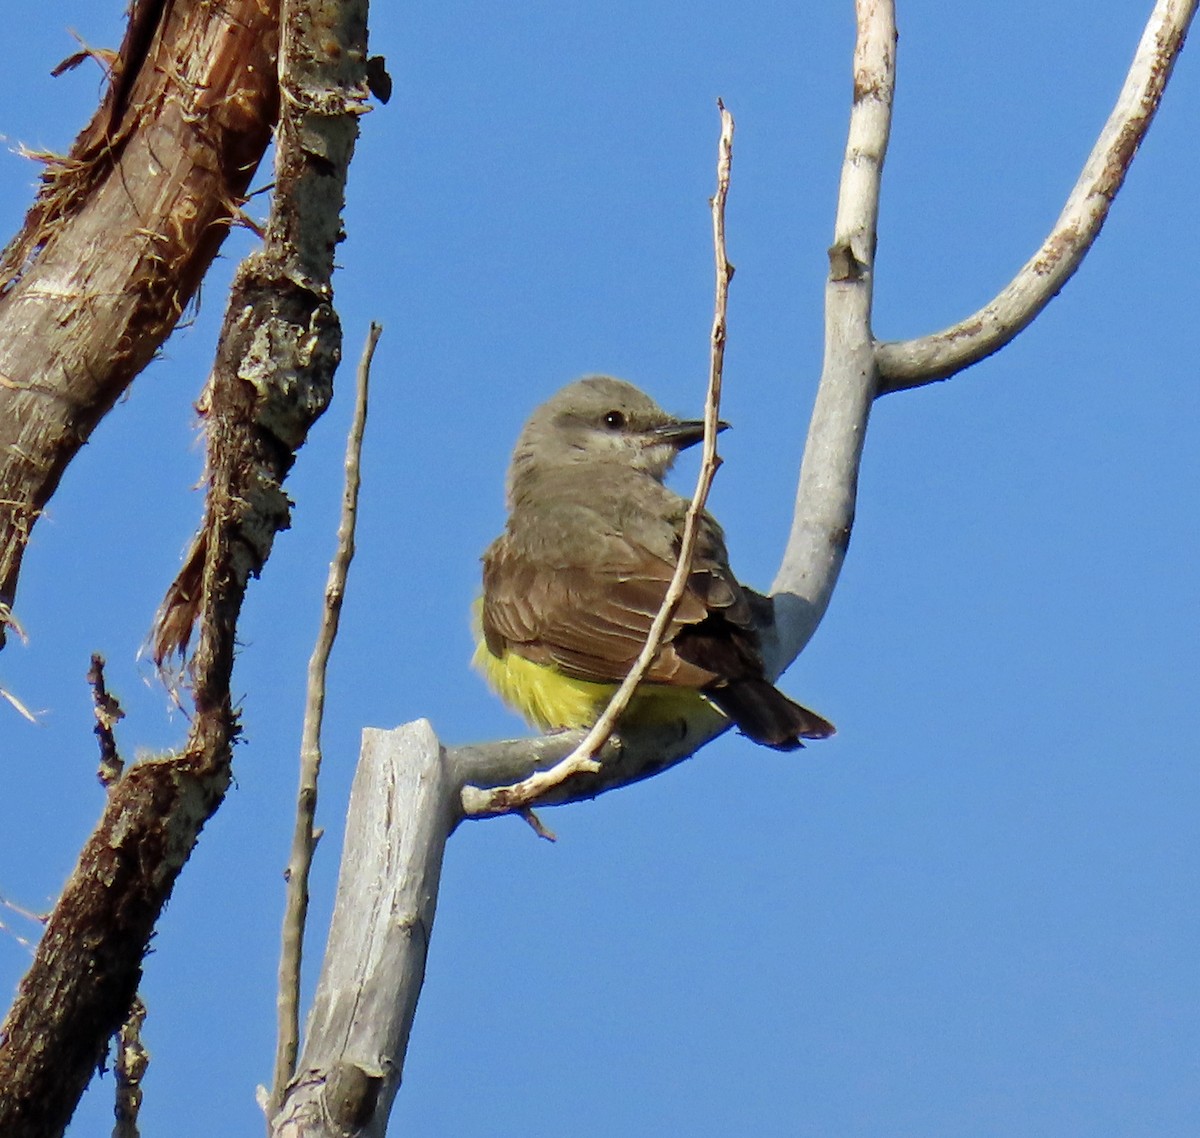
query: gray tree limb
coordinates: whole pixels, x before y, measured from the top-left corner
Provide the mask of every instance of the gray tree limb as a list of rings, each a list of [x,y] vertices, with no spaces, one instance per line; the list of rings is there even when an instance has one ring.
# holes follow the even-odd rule
[[[326,957],[297,1072],[269,1129],[278,1138],[330,1134],[382,1135],[396,1091],[425,968],[446,839],[461,815],[457,778],[428,721],[421,720],[392,731],[366,730],[351,795],[348,827]],[[418,863],[412,860],[413,850],[423,851]]]

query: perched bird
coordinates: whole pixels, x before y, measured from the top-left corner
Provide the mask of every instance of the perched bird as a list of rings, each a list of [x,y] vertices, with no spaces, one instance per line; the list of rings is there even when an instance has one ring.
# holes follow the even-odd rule
[[[566,386],[534,412],[519,437],[507,478],[508,525],[483,556],[483,592],[475,663],[501,697],[541,729],[591,726],[638,657],[677,565],[688,502],[663,484],[678,453],[703,439],[703,421],[675,419],[631,383],[596,375]],[[803,746],[801,740],[825,738],[835,731],[829,722],[786,697],[767,680],[754,616],[769,614],[769,600],[741,586],[730,569],[721,527],[707,512],[702,517],[687,586],[655,660],[622,721],[628,724],[700,717],[713,705],[755,742],[786,751]]]

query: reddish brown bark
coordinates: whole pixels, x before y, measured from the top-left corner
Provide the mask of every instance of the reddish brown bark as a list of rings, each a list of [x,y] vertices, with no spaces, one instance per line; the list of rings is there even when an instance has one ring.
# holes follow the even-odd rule
[[[346,175],[365,96],[366,0],[292,4],[284,82],[290,94],[279,134],[275,195],[264,247],[243,261],[234,282],[205,404],[208,490],[204,524],[164,607],[161,647],[180,651],[194,630],[197,645],[190,669],[195,708],[188,743],[178,754],[140,761],[113,783],[103,817],[81,853],[0,1033],[0,1133],[7,1138],[50,1138],[61,1134],[106,1044],[130,1010],[151,932],[200,833],[230,783],[231,748],[238,729],[229,694],[238,616],[248,581],[262,569],[276,532],[290,520],[282,483],[310,426],[327,404],[340,351],[340,328],[332,306],[331,277]],[[11,595],[26,530],[73,452],[174,320],[208,261],[200,247],[218,244],[234,202],[205,200],[182,170],[186,147],[166,131],[160,139],[138,88],[117,76],[106,107],[76,146],[86,151],[88,134],[105,140],[95,161],[114,166],[103,177],[80,174],[55,207],[46,195],[31,214],[26,232],[46,235],[10,249],[7,292],[0,293],[0,367],[5,367],[4,320],[14,296],[49,323],[53,307],[44,295],[50,264],[88,279],[63,303],[71,352],[52,352],[54,388],[4,387],[38,427],[20,447],[42,446],[33,459],[7,448],[0,472],[30,495],[3,548],[4,579]],[[134,11],[125,51],[148,41],[142,71],[169,74],[156,113],[178,114],[178,129],[192,132],[190,155],[209,154],[211,190],[249,171],[225,163],[231,152],[210,147],[226,128],[205,120],[236,118],[248,131],[253,112],[266,122],[275,103],[250,97],[237,85],[262,63],[248,63],[277,32],[264,5],[237,22],[228,6],[166,1],[153,5],[163,22],[148,37],[145,5]],[[101,266],[72,267],[66,237],[84,241],[98,200],[112,196],[127,228],[94,247],[121,265],[131,294],[97,292]],[[181,45],[172,28],[198,53],[240,43],[242,52],[223,69],[223,96],[189,81],[185,98],[177,72],[186,60],[158,43]],[[134,223],[130,195],[114,189],[143,129],[155,140],[141,148],[141,179],[156,188],[138,208],[158,210],[164,225],[149,238]],[[181,176],[169,195],[159,186],[161,147],[176,146]],[[112,126],[124,106],[136,120],[114,165]],[[23,419],[2,419],[0,441],[26,427]],[[100,295],[110,296],[119,321],[99,318]],[[206,32],[191,21],[203,12],[211,19]]]
[[[0,643],[30,531],[67,465],[97,424],[170,333],[227,233],[270,137],[278,106],[276,63],[279,0],[136,0],[104,102],[66,156],[48,159],[38,199],[0,260]]]

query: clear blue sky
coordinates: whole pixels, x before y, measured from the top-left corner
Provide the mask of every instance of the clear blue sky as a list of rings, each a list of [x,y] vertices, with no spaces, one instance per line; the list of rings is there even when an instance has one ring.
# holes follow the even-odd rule
[[[840,725],[837,739],[785,757],[729,735],[669,775],[581,806],[549,812],[553,847],[512,819],[465,826],[452,841],[395,1131],[423,1135],[751,1135],[784,1138],[1162,1138],[1200,1133],[1200,998],[1197,525],[1200,398],[1196,359],[1200,65],[1192,44],[1095,251],[1048,312],[1007,351],[948,383],[885,400],[872,418],[851,555],[826,622],[783,686]],[[393,103],[368,115],[352,175],[337,297],[353,358],[371,318],[387,327],[377,361],[359,545],[332,675],[310,962],[320,956],[359,729],[427,716],[451,744],[522,731],[467,667],[479,553],[503,524],[503,465],[530,408],[571,377],[602,370],[635,380],[680,414],[700,409],[712,308],[708,219],[720,95],[739,122],[728,229],[733,282],[721,470],[712,501],[742,577],[765,586],[781,553],[820,358],[822,286],[849,101],[852,4],[577,3],[376,6],[372,42],[397,81]],[[209,279],[196,323],[175,336],[73,465],[28,554],[17,610],[32,640],[0,654],[0,680],[43,714],[33,727],[0,708],[0,894],[36,910],[50,906],[102,804],[84,675],[92,649],[108,655],[110,684],[130,712],[118,735],[127,753],[179,743],[186,728],[136,653],[202,508],[194,413],[241,237]],[[973,310],[1003,285],[1052,224],[1120,84],[1150,0],[992,4],[900,0],[899,91],[881,215],[876,331],[889,338],[928,332]],[[290,832],[303,678],[333,539],[350,390],[344,374],[332,412],[315,429],[290,481],[296,520],[248,598],[235,683],[247,727],[232,791],[184,874],[147,960],[146,1134],[260,1134],[253,1087],[270,1076],[281,877]],[[48,69],[74,49],[68,26],[99,47],[119,42],[119,0],[54,0],[10,31],[0,128],[10,143],[65,150],[100,90],[94,66],[51,81]],[[32,166],[0,155],[0,230],[13,232],[30,197]],[[111,1078],[88,1095],[72,1133],[107,1133]],[[0,990],[7,1001],[29,953],[0,932]]]

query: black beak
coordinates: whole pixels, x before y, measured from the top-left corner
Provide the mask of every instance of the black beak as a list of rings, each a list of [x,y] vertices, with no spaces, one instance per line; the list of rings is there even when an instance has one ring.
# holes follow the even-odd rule
[[[678,420],[654,428],[649,434],[653,442],[666,443],[681,451],[701,442],[704,436],[705,425],[703,420]],[[717,429],[718,433],[729,428],[730,423],[718,420]]]

